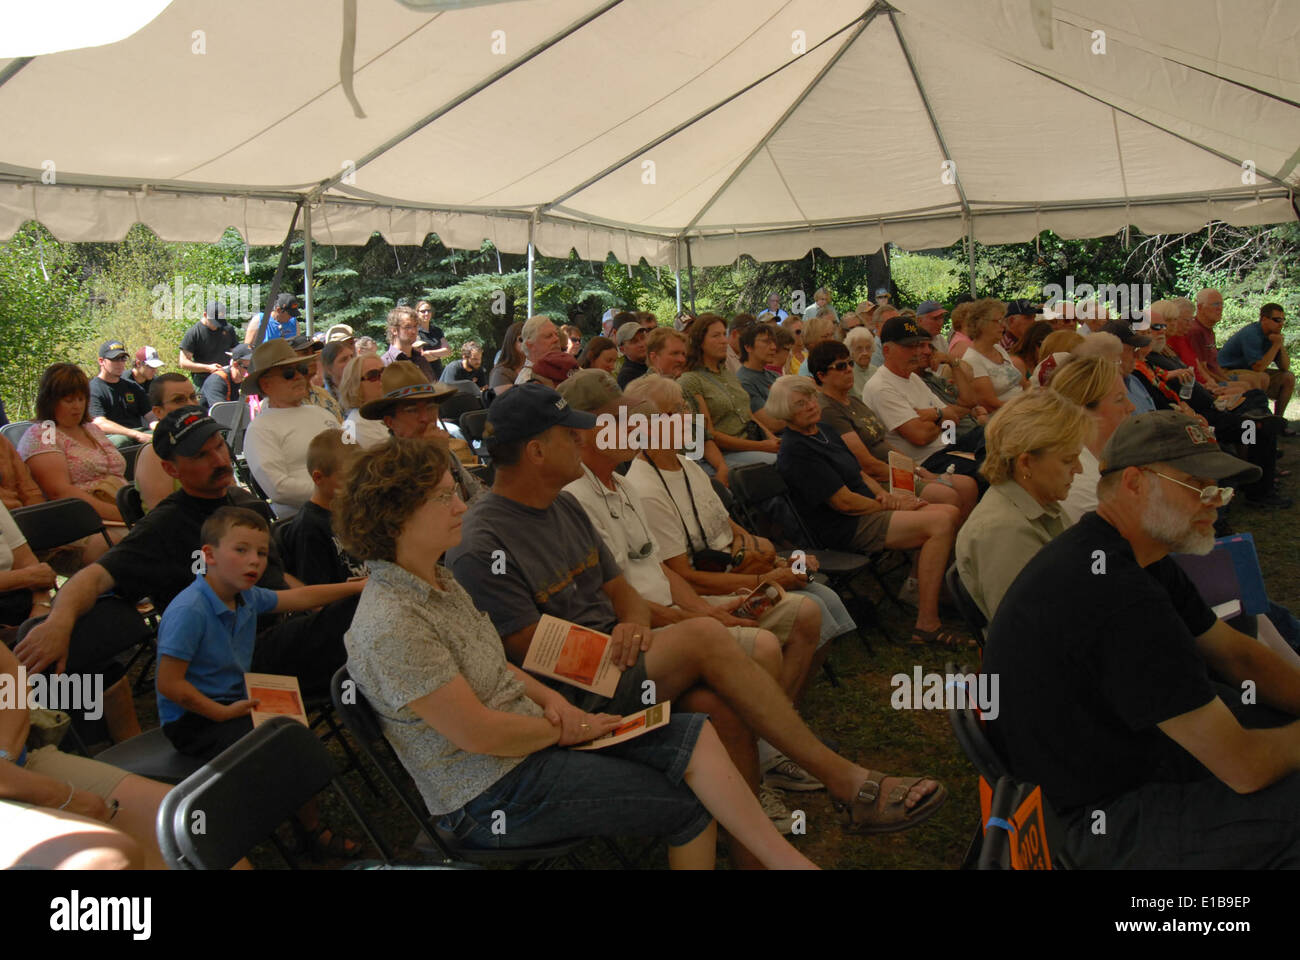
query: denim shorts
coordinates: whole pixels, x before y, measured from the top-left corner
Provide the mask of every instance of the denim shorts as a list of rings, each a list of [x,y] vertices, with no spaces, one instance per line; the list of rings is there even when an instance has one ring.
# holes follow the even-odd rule
[[[703,714],[674,714],[666,727],[600,751],[581,751],[552,747],[535,753],[462,808],[440,817],[437,826],[454,834],[465,846],[490,849],[511,849],[597,836],[633,836],[664,837],[671,846],[679,846],[697,837],[713,819],[682,779],[707,715]]]

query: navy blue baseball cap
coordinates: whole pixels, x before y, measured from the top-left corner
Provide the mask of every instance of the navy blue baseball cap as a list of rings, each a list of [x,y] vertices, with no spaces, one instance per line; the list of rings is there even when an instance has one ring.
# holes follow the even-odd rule
[[[538,435],[555,426],[561,425],[579,429],[594,429],[598,422],[594,415],[576,410],[557,392],[541,384],[529,382],[512,388],[496,399],[489,408],[483,438],[490,450],[494,445],[523,441]]]

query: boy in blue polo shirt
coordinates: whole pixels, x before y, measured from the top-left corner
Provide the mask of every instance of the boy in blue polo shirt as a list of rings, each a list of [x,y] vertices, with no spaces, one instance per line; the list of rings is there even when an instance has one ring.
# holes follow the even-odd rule
[[[312,586],[276,591],[255,586],[266,568],[269,545],[269,528],[264,518],[249,509],[229,506],[218,510],[204,522],[201,532],[203,563],[196,565],[201,574],[167,606],[158,634],[157,697],[163,732],[180,752],[208,760],[252,730],[251,711],[258,703],[245,698],[245,672],[291,673],[284,663],[267,662],[255,649],[257,617],[262,613],[298,611],[320,606],[361,592],[365,581]]]

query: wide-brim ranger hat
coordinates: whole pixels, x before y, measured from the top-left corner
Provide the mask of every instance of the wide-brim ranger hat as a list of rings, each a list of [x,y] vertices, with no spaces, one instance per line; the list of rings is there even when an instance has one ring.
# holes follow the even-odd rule
[[[381,386],[384,392],[382,396],[360,407],[360,417],[369,420],[381,420],[398,403],[412,400],[429,399],[439,403],[460,391],[449,384],[431,383],[414,363],[404,359],[398,359],[386,366],[381,376]]]
[[[594,415],[574,409],[561,394],[539,383],[527,382],[509,390],[496,399],[488,409],[483,438],[489,450],[501,444],[525,441],[559,425],[580,429],[594,429],[598,422]]]
[[[260,393],[258,384],[261,377],[274,368],[307,362],[307,358],[298,355],[287,340],[279,338],[265,342],[252,351],[250,370],[242,385],[242,392],[245,397]]]
[[[1161,410],[1130,417],[1120,424],[1105,446],[1099,459],[1099,472],[1104,475],[1130,467],[1142,467],[1156,463],[1163,463],[1196,477],[1205,477],[1218,483],[1230,479],[1243,483],[1256,482],[1262,475],[1261,468],[1222,451],[1217,442],[1201,425],[1199,421],[1176,410]]]

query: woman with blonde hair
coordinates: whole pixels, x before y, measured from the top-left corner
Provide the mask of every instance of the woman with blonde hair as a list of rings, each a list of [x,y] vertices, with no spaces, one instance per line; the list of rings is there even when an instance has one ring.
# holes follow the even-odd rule
[[[1060,394],[1040,389],[1012,397],[991,419],[985,430],[986,454],[981,470],[991,486],[958,534],[956,544],[957,570],[966,588],[985,617],[991,621],[1007,589],[1040,548],[1071,525],[1061,505],[1080,469],[1080,453],[1095,428],[1087,412]]]
[[[360,413],[360,407],[381,397],[383,393],[381,380],[385,365],[377,353],[362,353],[353,357],[344,368],[339,380],[339,400],[347,412],[344,423],[345,436],[350,434],[353,439],[363,450],[386,442],[389,435],[387,428],[380,422],[363,418]]]
[[[1051,380],[1051,389],[1086,410],[1092,419],[1094,428],[1080,454],[1081,475],[1073,484],[1062,505],[1069,524],[1075,523],[1085,513],[1095,508],[1098,502],[1096,487],[1100,478],[1099,455],[1115,429],[1136,409],[1129,397],[1119,363],[1106,357],[1095,356],[1088,358],[1074,358],[1061,366]],[[1093,333],[1087,339],[1091,341],[1110,335]]]
[[[1061,364],[1065,363],[1075,349],[1083,343],[1085,338],[1074,330],[1063,329],[1054,331],[1045,338],[1040,346],[1038,363],[1034,368],[1030,378],[1032,383],[1038,386],[1047,386],[1052,376]]]
[[[1006,305],[1000,300],[986,298],[974,302],[968,317],[966,326],[974,342],[961,358],[971,369],[972,386],[977,404],[991,411],[995,410],[1023,391],[1026,385],[1025,375],[1016,366],[1007,350],[999,342],[1005,330]]]
[[[809,376],[807,357],[809,353],[817,344],[835,338],[836,326],[835,319],[828,308],[823,308],[815,316],[804,323],[803,336],[804,355],[796,373],[801,376]]]
[[[951,312],[951,324],[952,332],[949,342],[949,359],[952,363],[961,358],[973,342],[968,329],[968,319],[976,301],[968,300],[956,305]]]

